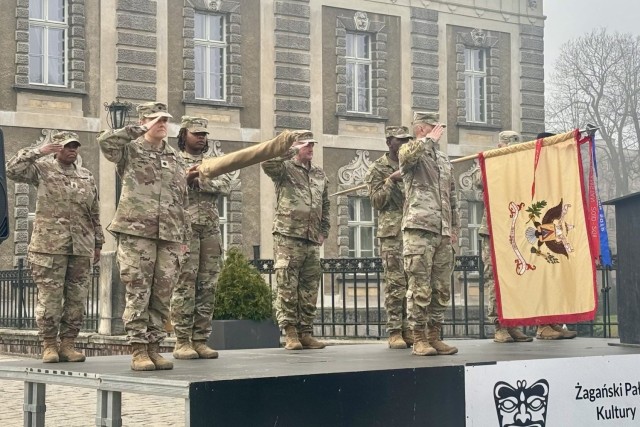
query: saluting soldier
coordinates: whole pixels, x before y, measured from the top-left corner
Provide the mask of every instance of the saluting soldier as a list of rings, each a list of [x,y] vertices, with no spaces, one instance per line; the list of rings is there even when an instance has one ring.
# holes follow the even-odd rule
[[[321,271],[319,255],[320,247],[328,235],[330,227],[329,218],[328,180],[323,170],[312,163],[314,146],[317,142],[310,131],[296,131],[294,144],[285,154],[262,163],[263,170],[274,182],[277,198],[277,203],[273,226],[275,263],[277,287],[276,312],[279,326],[285,331],[286,337],[285,349],[290,350],[325,348],[325,344],[312,336]]]
[[[159,346],[166,336],[165,323],[169,318],[171,293],[180,272],[180,268],[188,248],[188,241],[191,234],[189,216],[187,211],[188,197],[185,168],[180,156],[166,141],[168,122],[171,117],[164,103],[152,102],[138,105],[139,124],[126,126],[121,129],[103,132],[98,138],[101,150],[107,160],[116,163],[117,171],[122,178],[122,192],[115,215],[107,229],[118,238],[117,258],[121,279],[126,287],[126,304],[123,316],[124,325],[132,348],[131,370],[173,369],[173,363],[159,355]]]
[[[452,166],[446,154],[439,150],[438,143],[445,127],[439,121],[439,114],[430,112],[415,112],[413,122],[415,140],[403,145],[399,152],[399,159],[405,190],[405,202],[402,220],[404,267],[409,279],[407,296],[408,320],[413,333],[414,343],[412,354],[419,356],[456,354],[458,349],[441,341],[441,332],[444,314],[451,297],[450,280],[454,265],[454,254],[452,245],[456,243],[459,230],[459,219],[457,195]]]
[[[33,279],[38,289],[36,316],[39,334],[43,341],[42,362],[84,362],[85,355],[75,350],[75,341],[81,328],[90,281],[91,261],[98,263],[104,239],[99,216],[99,198],[94,178],[89,170],[76,164],[80,144],[77,134],[70,132],[60,132],[53,135],[50,142],[39,148],[21,150],[7,164],[7,177],[15,181],[37,186],[37,196],[35,217],[28,255]]]

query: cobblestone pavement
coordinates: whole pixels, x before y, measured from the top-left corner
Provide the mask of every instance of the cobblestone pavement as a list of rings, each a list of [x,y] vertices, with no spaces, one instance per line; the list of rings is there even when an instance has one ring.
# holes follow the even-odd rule
[[[96,396],[96,391],[91,389],[54,385],[46,385],[46,427],[84,427],[95,426]],[[123,426],[148,426],[152,427],[169,426],[184,427],[185,406],[184,400],[179,398],[151,396],[139,394],[122,393],[122,416]],[[0,427],[20,427],[24,426],[22,408],[24,396],[23,383],[18,381],[0,379]],[[0,362],[20,360],[20,357],[0,355]]]

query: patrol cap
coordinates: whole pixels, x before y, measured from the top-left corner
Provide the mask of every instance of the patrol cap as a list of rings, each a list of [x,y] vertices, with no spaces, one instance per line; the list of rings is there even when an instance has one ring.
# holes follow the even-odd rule
[[[166,104],[159,102],[147,102],[149,103],[144,103],[137,106],[137,110],[139,119],[150,118],[163,117],[172,118],[172,116],[168,113]]]
[[[439,113],[435,112],[414,112],[412,124],[421,124],[419,123],[428,124],[434,126],[439,124],[443,127],[446,127],[446,124],[440,123],[439,120]]]
[[[52,135],[52,142],[55,143],[60,144],[64,146],[72,142],[76,142],[81,147],[77,134],[73,132],[67,131],[62,131]]]
[[[413,138],[413,136],[409,133],[409,129],[404,126],[389,126],[385,128],[385,134],[387,138],[392,137],[400,139],[404,139]]]
[[[543,132],[537,135],[536,139],[540,139],[553,136],[557,135],[555,133]]]
[[[499,142],[507,144],[516,143],[520,142],[520,136],[517,132],[513,131],[504,131],[499,133]]]
[[[181,128],[186,129],[192,133],[209,133],[207,129],[208,121],[207,119],[199,117],[182,116]]]
[[[311,142],[316,143],[318,142],[314,139],[312,131],[304,130],[303,131],[299,131],[295,141],[297,143],[307,143]]]

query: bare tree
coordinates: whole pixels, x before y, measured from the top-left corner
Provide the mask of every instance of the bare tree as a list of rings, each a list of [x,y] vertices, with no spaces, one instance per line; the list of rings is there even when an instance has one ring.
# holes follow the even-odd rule
[[[599,159],[600,164],[604,161],[608,163],[605,167],[613,174],[614,196],[624,195],[633,190],[632,185],[634,179],[638,177],[640,172],[638,151],[640,139],[640,119],[638,109],[640,105],[640,38],[629,34],[609,33],[604,29],[599,29],[564,44],[561,49],[561,53],[551,77],[546,103],[547,130],[562,131],[592,123],[599,127],[603,143],[602,150],[604,157]]]

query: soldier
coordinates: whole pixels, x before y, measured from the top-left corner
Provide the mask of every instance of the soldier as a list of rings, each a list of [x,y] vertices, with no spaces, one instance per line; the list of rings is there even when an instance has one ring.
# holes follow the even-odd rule
[[[389,335],[388,346],[392,349],[405,349],[413,344],[413,339],[407,323],[406,306],[407,281],[403,267],[402,252],[402,236],[401,227],[404,198],[404,187],[399,167],[398,152],[401,146],[406,143],[412,138],[407,127],[401,126],[391,126],[386,128],[386,142],[389,152],[372,163],[365,177],[372,205],[378,210],[378,219],[377,236],[379,240],[380,252],[385,274],[385,307],[387,315],[387,331]]]
[[[313,156],[313,148],[317,142],[310,131],[297,132],[293,145],[284,156],[273,158],[262,163],[263,171],[274,181],[277,197],[277,206],[273,225],[275,264],[277,287],[276,312],[279,326],[286,332],[286,350],[319,349],[326,347],[324,343],[315,339],[312,335],[321,270],[319,256],[319,249],[328,235],[330,227],[329,218],[328,181],[323,170],[311,163]]]
[[[126,303],[123,320],[132,348],[131,370],[173,369],[173,363],[159,355],[159,345],[166,335],[164,326],[169,316],[169,306],[172,289],[177,279],[191,233],[187,210],[188,196],[184,165],[179,155],[166,141],[168,121],[171,117],[164,103],[151,102],[138,105],[139,124],[127,126],[121,129],[103,132],[98,138],[101,150],[107,160],[117,163],[117,171],[122,178],[122,194],[114,217],[108,228],[118,239],[117,257],[121,279],[126,287]]]
[[[568,339],[574,339],[577,335],[577,331],[569,330],[563,327],[562,325],[556,323],[554,324],[544,324],[538,325],[535,338],[545,340]],[[543,132],[537,135],[536,139],[542,139],[556,135],[555,133]]]
[[[490,242],[490,235],[487,224],[486,208],[483,216],[479,234],[482,238],[482,258],[484,266],[484,281],[489,297],[489,303],[487,308],[489,321],[493,324],[495,328],[494,341],[498,343],[525,342],[530,342],[534,339],[528,336],[518,327],[505,327],[501,325],[498,320],[497,308],[495,292],[495,284],[493,276]],[[520,142],[520,137],[518,133],[513,131],[504,131],[499,134],[498,148],[506,147],[511,144]],[[482,189],[482,179],[478,176],[474,177],[480,189]]]
[[[173,353],[175,359],[218,358],[218,352],[206,345],[212,329],[211,324],[215,298],[215,291],[222,255],[220,227],[217,203],[219,195],[229,195],[231,177],[225,174],[213,179],[194,176],[189,185],[189,202],[188,211],[191,221],[192,233],[190,241],[189,253],[171,297],[171,317],[177,341]],[[214,157],[207,153],[209,148],[207,140],[207,119],[195,117],[183,116],[178,138],[179,153],[186,168],[200,165],[205,158]]]
[[[52,136],[51,142],[39,148],[21,150],[7,164],[7,177],[17,182],[24,182],[37,187],[37,198],[35,218],[28,256],[33,279],[38,289],[36,320],[44,348],[42,358],[44,363],[67,362],[84,362],[85,355],[75,350],[75,342],[82,324],[90,279],[91,259],[95,263],[99,262],[101,249],[104,239],[99,217],[99,199],[94,178],[88,170],[76,164],[80,143],[76,134],[72,132],[59,132]],[[58,335],[61,340],[59,349],[57,341]]]
[[[399,151],[399,162],[405,189],[405,201],[402,220],[404,267],[408,277],[407,303],[409,324],[413,332],[414,343],[412,354],[420,356],[456,354],[458,349],[443,342],[440,338],[444,314],[450,299],[450,280],[453,269],[454,255],[452,244],[456,244],[459,229],[458,204],[452,166],[447,156],[437,148],[445,125],[439,124],[439,113],[415,112],[413,120],[413,128],[416,139],[402,146]],[[429,329],[425,337],[425,327]]]

